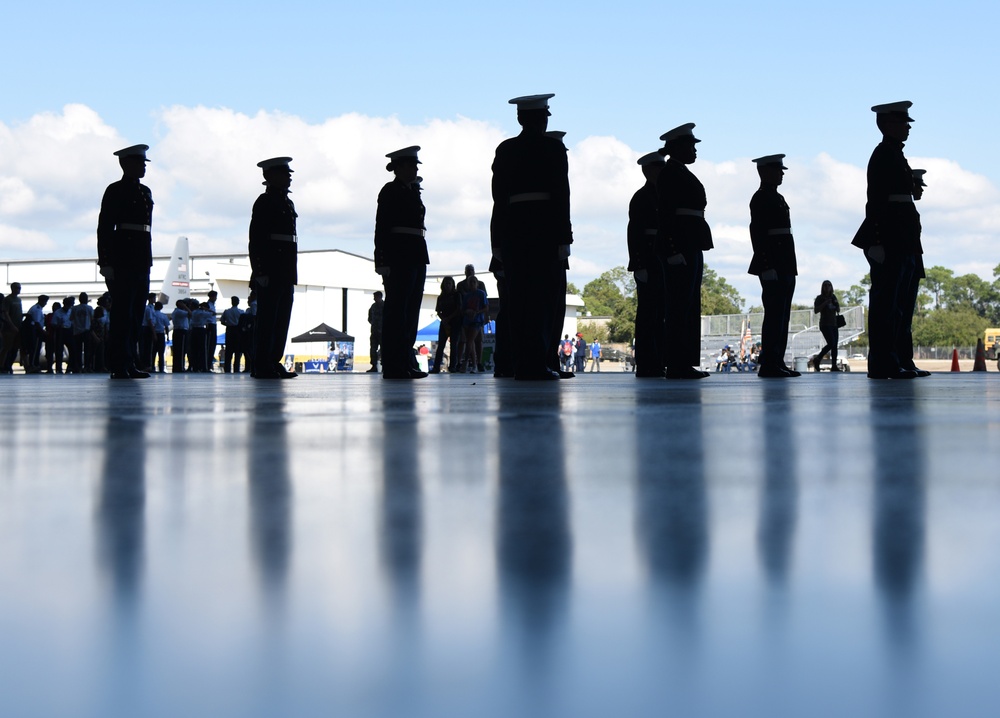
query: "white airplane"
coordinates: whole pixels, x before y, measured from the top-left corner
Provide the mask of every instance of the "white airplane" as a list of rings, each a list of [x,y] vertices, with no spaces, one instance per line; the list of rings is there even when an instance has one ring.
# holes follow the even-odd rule
[[[160,291],[157,298],[166,307],[173,307],[178,299],[191,297],[190,282],[190,260],[188,238],[183,236],[178,238]]]

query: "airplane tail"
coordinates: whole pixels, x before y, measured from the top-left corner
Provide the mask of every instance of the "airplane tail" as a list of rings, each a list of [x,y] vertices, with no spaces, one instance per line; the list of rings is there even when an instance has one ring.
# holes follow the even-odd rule
[[[157,298],[166,308],[174,305],[178,299],[191,297],[190,284],[190,262],[188,238],[183,236],[178,238],[160,291]]]

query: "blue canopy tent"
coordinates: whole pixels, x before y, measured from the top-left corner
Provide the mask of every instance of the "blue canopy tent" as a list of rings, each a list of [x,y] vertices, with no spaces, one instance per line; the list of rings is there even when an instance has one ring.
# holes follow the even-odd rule
[[[440,322],[439,320],[435,320],[419,330],[416,336],[416,342],[436,342],[439,334]]]

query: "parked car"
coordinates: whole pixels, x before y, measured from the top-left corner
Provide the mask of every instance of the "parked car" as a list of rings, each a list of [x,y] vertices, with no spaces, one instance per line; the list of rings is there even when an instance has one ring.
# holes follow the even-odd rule
[[[624,362],[627,356],[625,352],[615,348],[602,348],[602,361]]]

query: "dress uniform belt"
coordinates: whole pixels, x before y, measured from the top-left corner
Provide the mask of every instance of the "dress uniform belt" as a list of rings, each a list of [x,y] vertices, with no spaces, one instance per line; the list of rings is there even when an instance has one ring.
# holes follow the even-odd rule
[[[509,198],[509,204],[531,201],[542,201],[551,199],[551,194],[547,192],[530,192],[511,195]]]
[[[675,215],[693,216],[697,217],[704,218],[704,210],[698,210],[692,209],[680,208],[675,210]]]
[[[297,235],[271,234],[270,237],[271,240],[284,241],[295,243],[297,242]]]
[[[777,228],[768,230],[767,234],[770,236],[779,235],[792,235],[791,228]]]
[[[424,237],[426,232],[424,229],[405,227],[390,227],[390,233],[409,234]]]
[[[134,224],[128,223],[118,223],[116,226],[117,229],[122,230],[128,230],[133,231],[144,232],[148,233],[151,232],[151,226],[147,225]]]
[[[904,194],[892,194],[888,196],[888,201],[891,202],[912,203],[913,201],[912,195]]]
[[[657,235],[658,231],[657,229],[646,229],[642,231],[644,235],[654,236]]]

